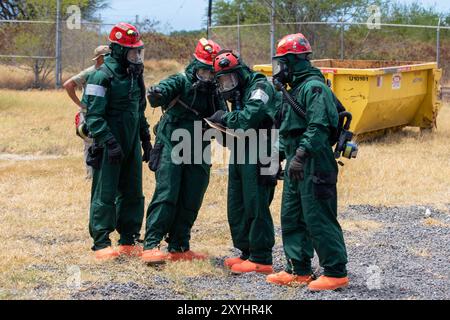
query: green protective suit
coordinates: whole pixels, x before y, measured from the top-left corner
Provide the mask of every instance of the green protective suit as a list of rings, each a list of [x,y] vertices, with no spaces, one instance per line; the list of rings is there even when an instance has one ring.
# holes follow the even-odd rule
[[[290,93],[303,108],[306,113],[306,120],[296,114],[287,102],[283,102],[283,119],[280,131],[280,142],[287,159],[287,168],[299,147],[303,147],[309,155],[306,160],[304,171],[305,177],[303,181],[294,181],[289,178],[287,169],[285,176],[282,203],[281,218],[283,245],[287,261],[286,271],[299,275],[308,275],[312,273],[311,266],[314,250],[318,253],[320,265],[324,268],[324,275],[332,277],[343,277],[347,275],[346,269],[347,257],[342,231],[337,219],[337,199],[336,186],[338,169],[330,143],[330,135],[337,126],[338,122],[338,115],[331,91],[325,83],[321,71],[313,67],[308,60],[296,61],[293,80],[290,84]],[[312,76],[319,77],[324,81],[316,80],[304,81]]]
[[[272,249],[274,245],[274,229],[272,217],[269,207],[273,198],[276,183],[260,175],[260,165],[251,162],[249,153],[250,149],[247,142],[245,148],[245,162],[240,164],[235,161],[239,155],[237,149],[232,150],[231,159],[229,166],[228,191],[228,219],[234,247],[241,250],[241,259],[267,265],[272,264]],[[276,112],[276,92],[265,76],[259,73],[252,72],[243,66],[240,73],[243,84],[241,91],[241,102],[242,110],[237,110],[234,103],[231,112],[226,113],[223,117],[223,121],[228,128],[245,130],[254,129],[272,129]],[[264,143],[270,152],[272,145],[269,132],[268,140]],[[258,135],[258,146],[262,137]]]
[[[190,250],[190,239],[191,229],[196,219],[209,183],[210,169],[210,161],[202,157],[204,149],[209,145],[209,141],[203,142],[201,133],[202,119],[211,115],[216,111],[225,109],[225,103],[217,96],[215,86],[197,87],[195,72],[200,68],[213,70],[213,68],[194,59],[186,68],[184,73],[174,75],[160,82],[158,86],[162,91],[162,98],[150,100],[152,107],[162,106],[164,113],[158,125],[157,130],[156,144],[163,144],[159,168],[156,172],[156,188],[151,202],[147,210],[146,233],[144,245],[144,249],[148,250],[159,246],[161,241],[166,237],[169,252],[182,252]],[[171,155],[173,149],[180,141],[171,141],[172,135],[176,129],[183,129],[190,134],[190,141],[183,140],[182,143],[188,143],[183,151],[188,150],[191,154],[189,163],[178,164],[173,161]],[[200,134],[194,134],[194,124],[200,130]],[[196,149],[195,145],[201,147]]]
[[[111,56],[107,56],[102,67],[89,77],[83,99],[87,106],[86,124],[96,144],[103,146],[108,139],[114,137],[122,148],[124,157],[119,165],[113,165],[108,162],[107,147],[103,148],[100,169],[94,169],[91,193],[91,200],[89,226],[90,233],[94,241],[93,250],[98,250],[112,245],[108,235],[116,229],[120,234],[119,245],[134,245],[139,238],[144,214],[144,199],[142,187],[142,158],[140,140],[140,130],[148,130],[149,126],[144,114],[146,105],[145,95],[138,80],[131,78],[123,64],[125,49],[118,52],[113,50]]]

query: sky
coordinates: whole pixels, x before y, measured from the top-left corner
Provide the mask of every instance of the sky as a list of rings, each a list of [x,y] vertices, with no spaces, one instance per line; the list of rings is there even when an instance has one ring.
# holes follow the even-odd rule
[[[198,30],[206,27],[206,13],[208,0],[110,0],[110,8],[102,11],[101,13],[103,21],[107,23],[115,23],[121,21],[135,21],[137,14],[140,19],[148,18],[160,21],[160,31],[166,33],[173,31],[184,30]],[[439,10],[447,12],[450,11],[450,0],[421,0],[422,3],[429,6],[436,6]],[[399,0],[400,2],[409,3],[413,2],[413,0]]]
[[[196,30],[206,28],[206,13],[208,0],[110,0],[110,8],[102,11],[102,20],[107,23],[114,23],[120,20],[135,21],[135,16],[139,14],[139,19],[143,19],[148,18],[160,21],[160,28],[162,32],[182,30]]]

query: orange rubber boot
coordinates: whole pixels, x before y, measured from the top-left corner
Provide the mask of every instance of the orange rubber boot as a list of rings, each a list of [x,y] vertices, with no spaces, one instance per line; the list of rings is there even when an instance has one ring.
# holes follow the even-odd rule
[[[141,257],[142,261],[146,263],[154,265],[161,264],[165,263],[169,256],[169,255],[156,248],[152,249],[143,251]]]
[[[266,279],[267,282],[279,285],[284,285],[288,286],[297,285],[306,285],[312,281],[312,277],[310,275],[302,276],[295,275],[287,273],[286,271],[284,271],[277,273],[268,275]]]
[[[203,260],[207,259],[207,255],[199,253],[193,252],[195,251],[187,250],[189,251],[181,252],[177,252],[169,253],[169,260],[174,261],[186,261],[199,260]]]
[[[236,264],[231,267],[231,272],[235,274],[239,274],[246,273],[255,272],[260,273],[269,274],[273,273],[273,270],[272,265],[265,265],[252,262],[248,260],[247,260],[239,264]]]
[[[110,246],[111,247],[108,247],[98,250],[95,251],[95,259],[101,261],[112,260],[116,259],[119,255],[119,253]]]
[[[136,245],[120,245],[118,249],[119,255],[125,255],[131,257],[138,257],[142,256],[143,249],[142,246]]]
[[[313,291],[334,290],[341,288],[347,287],[349,283],[349,281],[348,277],[341,278],[337,278],[324,276],[320,276],[317,280],[311,282],[308,286],[309,290]]]
[[[236,264],[239,264],[245,261],[239,257],[235,257],[233,258],[228,258],[224,260],[224,266],[230,269],[231,269],[232,266]]]

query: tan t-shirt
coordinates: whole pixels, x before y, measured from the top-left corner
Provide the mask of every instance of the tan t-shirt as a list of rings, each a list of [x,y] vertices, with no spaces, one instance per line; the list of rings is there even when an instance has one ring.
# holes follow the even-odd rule
[[[78,87],[83,89],[83,93],[86,86],[88,77],[97,70],[95,66],[95,65],[92,66],[87,68],[71,78],[71,81],[75,82]],[[86,108],[83,104],[81,113],[85,113],[86,111]]]
[[[89,67],[82,71],[78,74],[72,77],[71,80],[74,81],[77,85],[79,87],[84,89],[86,85],[87,79],[90,75],[96,71],[95,65],[94,65],[90,67]]]

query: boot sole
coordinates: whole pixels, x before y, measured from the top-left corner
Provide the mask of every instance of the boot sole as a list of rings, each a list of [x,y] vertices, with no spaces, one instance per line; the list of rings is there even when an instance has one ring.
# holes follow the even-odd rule
[[[232,274],[238,275],[250,273],[256,273],[269,275],[273,273],[273,271],[253,271],[245,272],[231,271]]]
[[[280,286],[292,286],[292,285],[291,281],[290,283],[283,283],[272,281],[266,280],[266,282],[272,284]]]
[[[119,253],[119,257],[134,257],[141,258],[142,256],[142,252],[141,254],[127,253]]]
[[[309,290],[314,292],[323,291],[335,291],[335,290],[347,288],[349,284],[343,284],[345,285],[336,286],[332,288],[323,288],[319,289],[315,288],[310,288],[308,287]]]
[[[303,287],[308,285],[310,283],[308,282],[297,282],[293,281],[288,283],[283,283],[277,282],[266,280],[266,282],[272,284],[281,286],[298,287]]]
[[[243,262],[242,260],[242,262],[238,262],[230,265],[223,264],[224,267],[230,270],[231,270],[231,268],[235,265],[237,265]]]

